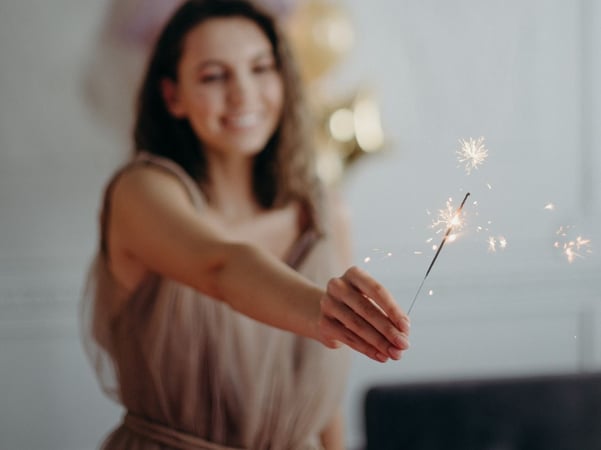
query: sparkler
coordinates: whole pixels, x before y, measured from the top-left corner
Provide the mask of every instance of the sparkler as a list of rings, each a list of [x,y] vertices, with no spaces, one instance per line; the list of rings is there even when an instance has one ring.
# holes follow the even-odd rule
[[[420,284],[409,308],[407,314],[409,315],[426,280],[445,243],[449,237],[454,226],[459,224],[459,217],[461,213],[463,207],[470,194],[469,191],[465,196],[463,200],[458,208],[455,213],[452,219],[448,221],[448,226],[440,244],[437,249],[435,254]]]

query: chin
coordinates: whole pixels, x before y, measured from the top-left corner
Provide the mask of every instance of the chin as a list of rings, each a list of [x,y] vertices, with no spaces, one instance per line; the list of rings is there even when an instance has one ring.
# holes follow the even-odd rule
[[[259,136],[242,136],[231,143],[233,148],[237,149],[237,152],[242,154],[255,156],[261,152],[265,147],[269,141],[270,135],[266,138],[264,134]]]

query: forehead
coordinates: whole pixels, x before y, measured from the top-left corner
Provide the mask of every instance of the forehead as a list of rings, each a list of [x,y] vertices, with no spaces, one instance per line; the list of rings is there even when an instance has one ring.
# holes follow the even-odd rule
[[[270,41],[260,26],[253,21],[243,17],[230,17],[226,18],[215,18],[204,21],[192,29],[187,35],[184,41],[181,64],[190,63],[195,64],[204,60],[214,60],[228,62],[234,62],[246,59],[251,59],[265,53],[271,53],[272,49]]]

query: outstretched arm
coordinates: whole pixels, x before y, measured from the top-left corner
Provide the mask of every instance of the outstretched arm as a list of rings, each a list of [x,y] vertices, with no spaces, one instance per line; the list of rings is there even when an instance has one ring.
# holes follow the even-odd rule
[[[225,302],[241,313],[267,324],[318,340],[331,348],[342,342],[376,360],[383,361],[389,357],[398,358],[407,345],[401,333],[408,333],[408,319],[397,307],[389,293],[366,273],[356,268],[351,268],[341,277],[332,279],[325,290],[313,284],[271,255],[254,246],[230,241],[227,237],[194,209],[183,185],[173,176],[157,168],[139,167],[124,173],[117,181],[113,191],[112,235],[121,249],[147,269],[184,283],[220,301]]]

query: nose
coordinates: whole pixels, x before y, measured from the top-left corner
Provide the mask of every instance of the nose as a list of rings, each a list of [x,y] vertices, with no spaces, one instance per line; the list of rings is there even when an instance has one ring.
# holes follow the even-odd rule
[[[228,101],[231,106],[240,106],[245,104],[252,96],[254,87],[252,81],[252,79],[244,74],[237,74],[230,78],[230,85],[228,91]]]

